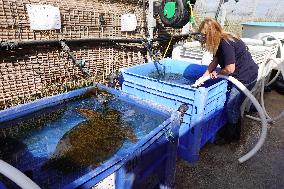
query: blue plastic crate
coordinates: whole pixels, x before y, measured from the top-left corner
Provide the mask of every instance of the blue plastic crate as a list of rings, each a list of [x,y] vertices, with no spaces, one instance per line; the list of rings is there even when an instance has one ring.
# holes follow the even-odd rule
[[[175,175],[176,160],[177,154],[178,134],[180,123],[179,113],[165,107],[144,101],[139,98],[124,93],[101,85],[97,85],[101,88],[105,89],[119,99],[127,102],[136,106],[144,108],[152,112],[155,112],[163,115],[167,117],[163,123],[157,126],[148,134],[142,137],[139,141],[128,148],[122,153],[116,154],[100,166],[95,169],[90,171],[82,176],[78,179],[70,181],[66,186],[59,183],[54,183],[54,188],[64,188],[68,189],[75,188],[90,188],[102,181],[110,175],[114,175],[114,188],[155,188],[158,186],[162,188],[169,188],[173,187]],[[69,99],[83,94],[93,87],[86,88],[80,89],[66,93],[50,97],[47,97],[39,100],[0,111],[0,123],[6,123],[18,119],[25,115],[30,115],[30,113],[35,113],[43,108],[53,107],[62,103]],[[37,165],[36,158],[33,161],[35,168]],[[49,182],[53,182],[52,177]],[[61,179],[65,179],[63,175]]]
[[[197,161],[200,148],[208,142],[213,140],[218,130],[227,122],[224,113],[224,105],[226,100],[227,86],[227,81],[219,79],[210,80],[206,82],[203,87],[193,88],[187,85],[163,81],[149,77],[150,73],[157,70],[152,62],[140,65],[134,66],[126,69],[122,69],[123,80],[122,89],[124,92],[135,95],[141,98],[161,104],[173,109],[177,109],[183,103],[187,104],[189,108],[184,117],[184,119],[179,132],[179,139],[178,154],[184,159],[188,161]],[[168,59],[164,59],[161,63],[165,68],[167,73],[171,73],[182,74],[184,78],[194,81],[198,79],[204,72],[208,66],[193,64],[183,61]]]
[[[0,181],[0,189],[7,189],[5,185]]]

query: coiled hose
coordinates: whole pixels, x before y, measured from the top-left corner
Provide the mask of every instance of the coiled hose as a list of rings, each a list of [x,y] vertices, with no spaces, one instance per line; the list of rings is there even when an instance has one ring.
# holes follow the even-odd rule
[[[267,38],[272,38],[277,41],[279,48],[280,56],[280,60],[276,60],[275,58],[271,58],[271,59],[274,63],[278,65],[280,64],[284,64],[284,57],[283,53],[284,51],[284,47],[282,45],[281,41],[273,34],[267,34],[261,37],[263,38],[260,38],[264,41]],[[268,86],[274,82],[277,78],[281,72],[280,69],[279,69],[274,77],[275,78],[270,79],[272,80],[270,81],[265,85]],[[284,79],[284,73],[282,73],[283,77]]]
[[[284,49],[283,49],[281,41],[275,36],[272,34],[267,34],[261,37],[263,41],[266,38],[272,38],[277,41],[278,45],[280,49],[280,59],[278,60],[275,58],[270,58],[268,64],[274,63],[275,64],[279,67],[278,71],[274,77],[266,84],[265,83],[265,79],[263,78],[261,82],[261,89],[260,93],[261,97],[261,105],[264,113],[267,119],[267,122],[274,123],[278,121],[283,117],[284,117],[284,110],[277,116],[273,118],[270,117],[267,112],[265,107],[264,100],[264,90],[265,86],[268,86],[274,82],[281,72],[282,72],[283,77],[284,79],[284,70],[281,70],[281,64],[284,64],[284,54],[283,56]],[[261,119],[248,115],[245,116],[256,121],[261,121]],[[267,74],[267,72],[266,72],[264,76],[268,75]],[[268,71],[270,71],[269,69]]]
[[[178,28],[182,28],[188,21],[189,23],[189,15],[192,13],[189,13],[189,11],[187,7],[187,0],[162,0],[160,4],[159,11],[159,15],[162,22],[165,26],[169,27]],[[176,4],[175,12],[172,18],[167,18],[165,14],[166,13],[164,9],[165,5],[170,2]]]
[[[284,115],[284,110],[277,116],[273,118],[270,117],[267,112],[265,107],[264,100],[264,93],[265,81],[264,79],[260,82],[262,82],[261,85],[261,105],[264,113],[267,119],[267,122],[272,123],[274,123],[280,120]],[[262,121],[260,120],[262,119],[258,118],[248,115],[246,115],[246,117],[256,121]]]
[[[256,154],[256,153],[262,146],[263,145],[267,135],[267,120],[265,116],[265,114],[261,106],[258,102],[257,100],[243,84],[233,77],[232,76],[218,75],[218,78],[222,78],[227,80],[231,82],[239,88],[252,102],[259,114],[261,121],[262,128],[261,133],[261,135],[257,143],[254,147],[253,149],[252,149],[246,154],[240,158],[238,159],[239,163],[243,163],[248,160]],[[204,83],[206,81],[210,79],[210,76],[205,76],[207,77],[203,77],[196,82],[196,83],[192,85],[192,87],[196,87],[199,86],[200,83]]]

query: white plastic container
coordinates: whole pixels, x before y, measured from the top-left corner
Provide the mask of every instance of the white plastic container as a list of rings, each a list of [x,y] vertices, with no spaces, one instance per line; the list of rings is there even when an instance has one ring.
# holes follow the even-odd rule
[[[248,38],[261,39],[264,35],[268,33],[272,33],[276,36],[281,40],[284,39],[284,22],[249,22],[245,23],[242,23],[243,28],[242,35],[243,38]]]
[[[267,35],[267,34],[272,35],[276,38],[281,41],[282,45],[282,48],[279,48],[278,55],[277,53],[277,58],[282,58],[284,53],[284,22],[249,22],[245,23],[242,23],[243,29],[242,33],[242,37],[244,38],[263,39],[261,38]]]

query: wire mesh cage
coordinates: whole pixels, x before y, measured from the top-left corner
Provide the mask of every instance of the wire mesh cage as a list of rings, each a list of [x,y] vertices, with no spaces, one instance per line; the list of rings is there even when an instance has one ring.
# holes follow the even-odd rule
[[[87,86],[97,82],[104,82],[107,76],[122,67],[127,67],[146,62],[147,52],[142,43],[129,43],[119,44],[114,42],[108,43],[95,43],[91,42],[83,44],[79,44],[68,46],[77,60],[84,61],[88,70],[90,71],[90,77],[84,77],[79,69],[75,66],[70,57],[60,46],[59,43],[57,45],[40,47],[32,45],[26,46],[25,48],[8,50],[1,48],[0,52],[1,56],[0,69],[0,110],[19,104],[77,88]],[[28,42],[44,40],[72,40],[93,38],[104,39],[137,39],[146,38],[146,14],[148,6],[148,1],[120,0],[109,0],[105,1],[99,0],[42,0],[2,0],[0,3],[0,35],[1,43],[10,41],[21,42]],[[60,9],[61,29],[49,30],[31,30],[27,8],[27,5],[51,5]],[[154,36],[166,36],[167,40],[155,42],[155,46],[160,50],[163,56],[170,56],[172,50],[172,46],[167,47],[169,43],[175,44],[176,40],[170,40],[173,33],[180,34],[183,30],[164,27],[157,15],[157,25],[154,31]],[[242,30],[241,22],[249,21],[253,20],[258,21],[281,21],[281,18],[268,16],[265,18],[246,17],[230,19],[229,16],[225,21],[224,30],[240,35]],[[132,13],[136,15],[137,21],[136,31],[128,32],[121,31],[121,16],[128,13]],[[196,23],[192,29],[196,31],[200,22],[206,15],[200,4],[203,1],[198,1],[194,12],[196,19]],[[168,49],[167,53],[164,49]]]
[[[141,44],[124,44],[124,45],[113,43],[106,44],[90,43],[83,45],[80,44],[69,46],[72,52],[77,60],[85,60],[87,69],[90,71],[90,77],[84,77],[79,69],[73,64],[71,59],[60,47],[59,42],[58,45],[39,47],[31,45],[22,49],[10,50],[1,49],[0,77],[0,110],[19,104],[23,103],[47,96],[90,85],[96,82],[104,82],[106,76],[122,67],[127,67],[144,62],[146,53],[143,49]],[[126,1],[111,1],[63,0],[47,0],[43,1],[35,0],[4,0],[0,2],[1,16],[0,37],[2,42],[11,41],[21,42],[25,41],[46,40],[71,39],[98,38],[141,38],[144,34],[143,7],[140,1],[136,2]],[[61,17],[62,26],[60,30],[31,30],[26,6],[27,4],[44,5],[51,5],[59,8]],[[134,13],[137,18],[137,26],[135,31],[131,32],[121,32],[121,14]]]

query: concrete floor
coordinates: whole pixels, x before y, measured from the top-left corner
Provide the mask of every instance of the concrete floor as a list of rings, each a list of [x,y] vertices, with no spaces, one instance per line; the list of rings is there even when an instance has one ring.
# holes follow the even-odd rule
[[[284,118],[275,124],[269,125],[268,135],[264,145],[258,153],[252,158],[243,164],[239,164],[237,160],[240,157],[250,150],[256,143],[259,137],[260,131],[260,123],[245,118],[243,123],[241,141],[237,143],[221,146],[210,144],[206,145],[201,151],[199,161],[195,164],[190,164],[180,159],[177,162],[177,167],[175,189],[181,189],[188,188],[193,189],[206,188],[229,188],[246,189],[255,188],[260,189],[264,188],[279,189],[284,189]],[[284,96],[274,91],[272,91],[265,94],[266,109],[271,117],[274,117],[284,110]],[[255,113],[251,115],[257,115]]]

